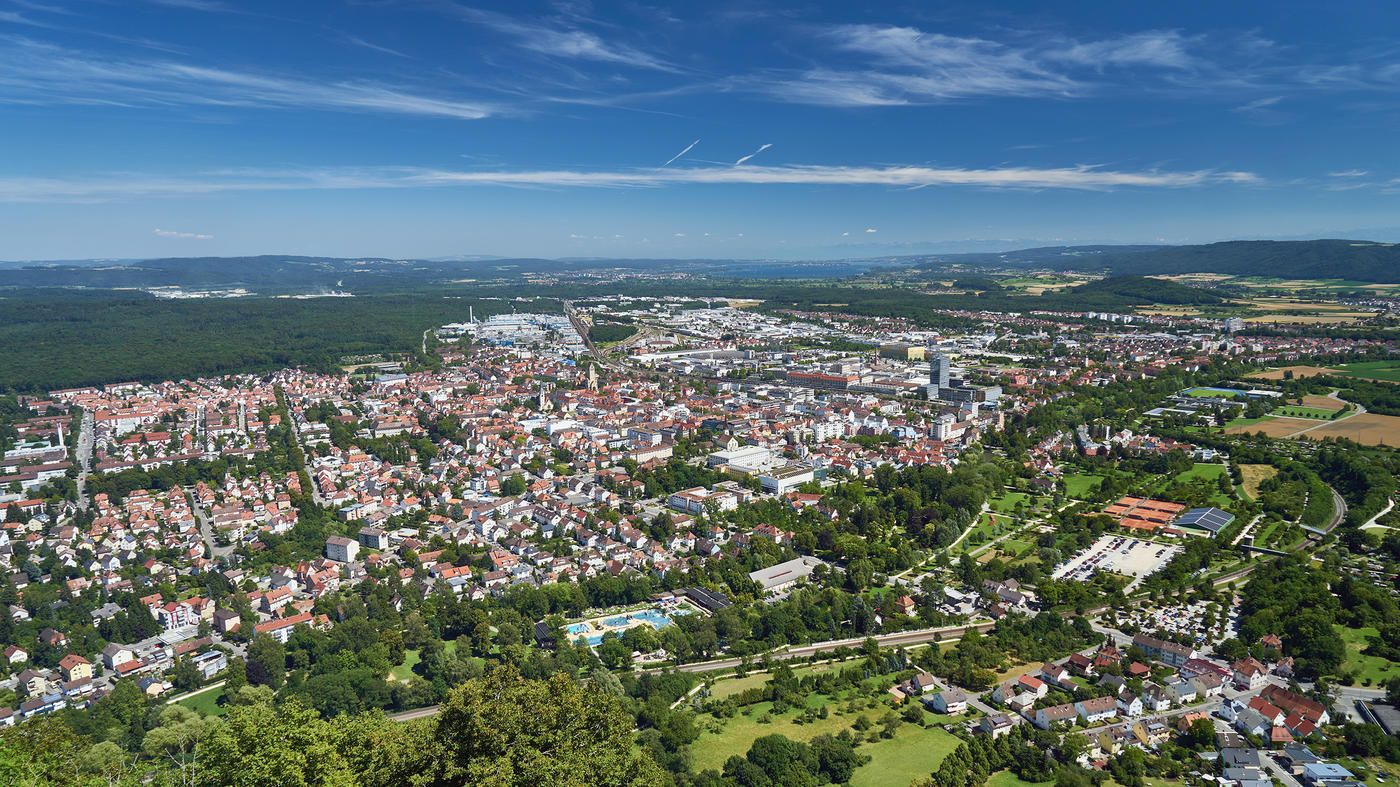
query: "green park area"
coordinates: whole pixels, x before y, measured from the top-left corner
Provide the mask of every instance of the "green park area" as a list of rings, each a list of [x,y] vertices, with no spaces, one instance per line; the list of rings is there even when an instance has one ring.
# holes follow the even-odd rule
[[[1064,476],[1064,482],[1067,495],[1074,498],[1083,498],[1098,490],[1104,480],[1103,476],[1092,474],[1076,474]]]
[[[1396,663],[1380,656],[1367,655],[1363,653],[1369,644],[1369,638],[1378,636],[1377,629],[1370,627],[1350,628],[1339,625],[1333,625],[1345,645],[1346,653],[1341,672],[1356,675],[1356,682],[1363,685],[1379,686],[1391,679],[1400,676],[1400,663]]]
[[[226,708],[218,702],[224,693],[222,687],[219,687],[188,696],[175,701],[176,703],[206,716],[223,716]]]

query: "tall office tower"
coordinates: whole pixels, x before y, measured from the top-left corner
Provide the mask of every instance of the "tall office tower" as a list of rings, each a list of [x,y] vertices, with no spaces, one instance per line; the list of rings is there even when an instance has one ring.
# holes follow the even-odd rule
[[[950,387],[950,363],[948,357],[941,353],[933,353],[930,357],[930,365],[931,369],[929,389],[930,399],[937,398],[937,392]]]

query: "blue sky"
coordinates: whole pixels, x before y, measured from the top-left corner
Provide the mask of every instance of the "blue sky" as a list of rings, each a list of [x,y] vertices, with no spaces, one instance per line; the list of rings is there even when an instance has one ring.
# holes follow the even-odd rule
[[[951,249],[973,242],[1203,242],[1228,238],[1360,235],[1400,238],[1400,5],[1392,3],[921,3],[917,2],[473,3],[448,0],[0,0],[0,260],[277,253],[418,257],[475,254],[548,256],[825,257]]]

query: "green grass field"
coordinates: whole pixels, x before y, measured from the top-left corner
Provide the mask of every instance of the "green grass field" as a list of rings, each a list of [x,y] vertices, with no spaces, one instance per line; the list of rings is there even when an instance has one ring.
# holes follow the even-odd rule
[[[225,707],[217,703],[218,699],[223,696],[223,689],[219,688],[177,701],[176,704],[189,708],[203,715],[220,717],[225,715]]]
[[[390,669],[390,679],[401,682],[406,682],[416,675],[412,670],[421,660],[420,650],[416,649],[406,649],[404,663]],[[444,652],[450,655],[455,653],[458,643],[454,640],[448,640],[443,643],[444,647]]]
[[[1322,420],[1331,420],[1335,411],[1318,408],[1295,405],[1288,405],[1274,409],[1271,414],[1277,416]]]
[[[761,687],[769,681],[772,676],[765,672],[756,672],[737,678],[727,678],[716,680],[710,690],[710,696],[719,699],[731,697],[749,689]],[[840,669],[847,665],[843,662],[827,663],[793,668],[794,675],[799,678],[835,669]]]
[[[1009,514],[1013,512],[1018,504],[1024,502],[1029,507],[1031,499],[1028,493],[1009,491],[998,497],[992,498],[989,502],[992,510],[998,513]]]
[[[1231,389],[1210,389],[1202,387],[1197,387],[1184,390],[1183,395],[1192,397],[1211,398],[1237,398],[1243,396],[1244,392]]]
[[[1182,482],[1188,482],[1197,479],[1204,479],[1215,480],[1226,474],[1227,470],[1225,465],[1209,463],[1197,463],[1190,469],[1178,475],[1175,479]]]
[[[724,762],[732,755],[744,756],[755,739],[772,734],[782,734],[790,739],[806,741],[822,734],[836,734],[853,724],[857,715],[841,716],[833,712],[827,718],[806,724],[797,724],[793,722],[800,714],[800,709],[794,709],[780,716],[774,716],[769,724],[760,723],[758,719],[771,710],[772,702],[763,702],[748,707],[749,715],[738,715],[725,721],[722,729],[718,734],[706,730],[690,747],[694,770],[698,772],[708,769],[722,770]],[[829,700],[813,694],[809,699],[809,704],[814,701],[820,704]],[[878,717],[880,710],[865,711],[872,720]]]
[[[1394,677],[1400,677],[1400,663],[1396,663],[1380,657],[1364,655],[1361,651],[1368,646],[1367,638],[1378,635],[1376,629],[1368,627],[1355,629],[1334,625],[1346,648],[1346,656],[1342,669],[1346,672],[1355,672],[1357,682],[1362,684],[1379,685]]]
[[[1343,376],[1382,380],[1392,382],[1400,382],[1400,361],[1377,361],[1346,364],[1337,368]]]
[[[401,682],[407,682],[414,676],[413,669],[421,660],[419,649],[410,649],[405,651],[405,659],[403,663],[390,669],[390,679]]]
[[[1090,474],[1077,474],[1064,477],[1066,492],[1070,497],[1082,498],[1097,490],[1104,480],[1103,476]]]
[[[1047,787],[1054,784],[1054,781],[1037,783],[1025,781],[1011,771],[1003,771],[991,775],[987,780],[986,787]]]
[[[887,785],[906,785],[927,777],[961,743],[960,739],[938,726],[924,728],[907,723],[900,726],[892,738],[861,745],[857,751],[872,758],[870,762],[856,770],[850,783],[854,787],[883,787]]]

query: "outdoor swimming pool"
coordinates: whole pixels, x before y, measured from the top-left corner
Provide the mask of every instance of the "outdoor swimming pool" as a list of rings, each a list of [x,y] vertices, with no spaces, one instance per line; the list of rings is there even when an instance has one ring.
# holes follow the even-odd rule
[[[570,624],[564,628],[568,634],[576,639],[582,637],[590,647],[600,644],[605,634],[611,632],[620,633],[625,630],[640,625],[648,625],[657,630],[663,629],[673,624],[673,616],[691,614],[692,610],[682,607],[678,607],[668,612],[654,608],[625,613],[601,619]]]

